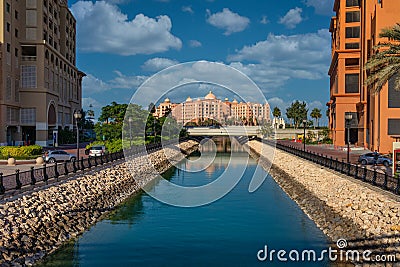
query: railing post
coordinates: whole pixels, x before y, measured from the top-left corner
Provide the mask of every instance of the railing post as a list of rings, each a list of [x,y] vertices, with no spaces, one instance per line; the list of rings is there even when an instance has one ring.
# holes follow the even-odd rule
[[[36,181],[34,174],[34,168],[32,165],[30,169],[31,179],[31,184],[30,182],[31,185],[35,185]]]
[[[18,168],[16,171],[15,169],[16,184],[16,189],[21,189],[22,185],[22,184],[20,180],[20,171]]]
[[[45,163],[43,166],[43,179],[46,184],[47,184],[48,178],[47,171],[47,167]]]
[[[79,159],[77,160],[74,160],[73,163],[73,172],[76,173],[77,172],[77,168],[76,163],[78,161],[79,163]]]
[[[104,164],[104,160],[103,159],[104,155],[103,153],[100,157],[101,166],[102,165]]]
[[[384,182],[383,187],[386,191],[388,189],[388,185],[387,187],[388,181],[388,175],[387,170],[385,170],[384,177]]]
[[[58,179],[59,175],[58,168],[57,164],[58,165],[56,162],[54,165],[54,169],[55,177],[54,178]]]
[[[348,169],[347,170],[347,175],[350,176],[350,171],[351,165],[349,161],[347,164]]]
[[[84,168],[83,160],[84,160],[82,156],[80,162],[81,166],[81,170],[83,173],[85,166]]]
[[[3,179],[3,173],[0,173],[0,193],[2,196],[5,192],[6,191],[4,186]]]
[[[363,170],[362,180],[365,182],[366,181],[367,171],[366,167],[364,165]]]
[[[355,176],[355,180],[356,179],[360,178],[358,176],[358,172],[359,168],[357,163],[355,166],[355,169],[356,167],[354,178]]]
[[[88,168],[90,169],[92,167],[91,162],[91,157],[89,157],[87,158],[88,164]]]
[[[94,159],[95,163],[96,168],[98,165],[97,159],[97,155],[96,154]]]
[[[341,169],[341,173],[344,173],[344,161],[342,158]]]
[[[68,175],[68,171],[67,162],[64,162],[64,169],[65,175]]]
[[[330,159],[329,168],[332,169],[333,169],[333,158],[331,155]]]
[[[397,186],[395,190],[395,193],[398,195],[400,195],[400,178],[397,178]]]
[[[375,166],[374,171],[372,183],[374,185],[376,185],[377,175],[377,171]]]

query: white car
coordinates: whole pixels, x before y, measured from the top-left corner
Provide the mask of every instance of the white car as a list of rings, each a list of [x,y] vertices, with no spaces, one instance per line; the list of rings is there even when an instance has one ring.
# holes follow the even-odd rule
[[[96,156],[100,156],[104,155],[106,151],[105,146],[94,146],[90,148],[89,152],[89,156],[93,157]]]
[[[53,151],[49,151],[45,153],[44,158],[45,162],[52,163],[54,163],[58,161],[74,161],[76,160],[76,156],[74,154],[70,154],[65,151],[61,150],[55,150]]]

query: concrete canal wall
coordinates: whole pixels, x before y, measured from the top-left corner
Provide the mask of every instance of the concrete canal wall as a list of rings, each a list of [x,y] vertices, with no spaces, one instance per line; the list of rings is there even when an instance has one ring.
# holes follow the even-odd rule
[[[389,266],[400,266],[400,199],[396,196],[351,178],[335,173],[330,170],[277,149],[273,161],[270,174],[282,188],[335,244],[338,239],[346,239],[348,243],[347,249],[370,250],[379,254],[393,254],[397,256],[397,265],[385,265]],[[246,144],[251,148],[250,152],[265,168],[270,166],[266,159],[271,157],[266,154],[272,152],[269,146],[256,141],[251,141]]]
[[[100,220],[105,213],[113,209],[151,180],[160,172],[165,171],[171,167],[171,161],[180,161],[184,156],[177,147],[169,148],[152,153],[149,157],[143,156],[125,162],[92,174],[84,175],[37,192],[30,193],[12,201],[5,202],[0,205],[0,266],[23,265],[31,265],[45,255],[55,250],[65,242],[77,236],[82,233],[95,223]],[[186,153],[190,153],[197,149],[197,143],[193,141],[186,141],[179,146]],[[153,165],[158,170],[154,170]]]

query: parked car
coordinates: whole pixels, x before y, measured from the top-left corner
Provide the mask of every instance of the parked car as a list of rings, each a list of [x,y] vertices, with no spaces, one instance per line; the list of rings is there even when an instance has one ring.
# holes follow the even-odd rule
[[[362,155],[361,155],[358,160],[358,162],[362,164],[362,165],[375,164],[375,154],[373,153],[367,153]],[[392,165],[392,159],[388,157],[378,154],[377,161],[376,159],[376,164],[382,164],[387,167]]]
[[[49,151],[45,153],[44,158],[45,162],[52,163],[54,163],[58,161],[74,161],[76,160],[76,156],[74,154],[70,154],[65,151],[61,150],[52,150],[54,151]]]
[[[96,156],[101,156],[105,154],[106,152],[105,146],[94,146],[90,148],[89,152],[89,156],[93,157]]]

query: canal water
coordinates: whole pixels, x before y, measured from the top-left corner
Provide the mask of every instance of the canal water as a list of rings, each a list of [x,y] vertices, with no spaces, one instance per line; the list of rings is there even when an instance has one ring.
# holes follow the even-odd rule
[[[257,167],[256,161],[248,158],[248,154],[233,146],[225,144],[219,148],[214,161],[204,171],[198,172],[184,171],[197,167],[199,154],[193,155],[186,161],[166,172],[163,177],[174,183],[185,186],[197,186],[206,184],[211,182],[224,172],[229,162],[237,169],[246,168],[243,177],[234,189],[224,197],[208,205],[195,208],[180,208],[161,203],[143,192],[133,196],[107,218],[94,226],[75,241],[67,245],[46,259],[40,266],[245,266],[328,266],[328,262],[279,262],[275,256],[273,262],[268,261],[260,262],[257,258],[257,253],[267,245],[269,250],[308,250],[313,249],[317,251],[328,248],[328,241],[322,232],[280,188],[269,175],[260,188],[252,194],[248,192],[249,183]],[[152,190],[162,190],[160,183],[155,182]],[[206,154],[207,146],[202,153]],[[232,154],[228,153],[234,150],[237,151]]]

